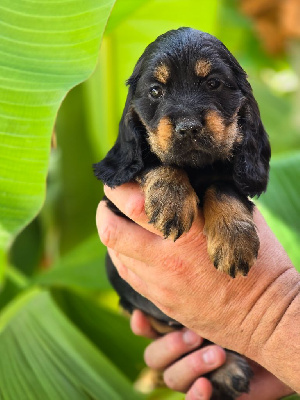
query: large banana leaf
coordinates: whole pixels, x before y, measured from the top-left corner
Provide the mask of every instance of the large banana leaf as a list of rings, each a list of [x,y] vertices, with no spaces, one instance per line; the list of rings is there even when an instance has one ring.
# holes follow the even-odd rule
[[[0,86],[1,93],[0,107],[0,268],[4,263],[4,252],[14,235],[36,215],[44,199],[51,135],[58,108],[66,94],[71,88],[88,77],[95,67],[102,34],[114,0],[71,0],[34,2],[23,0],[2,0],[0,8]]]
[[[137,400],[143,397],[133,391],[130,384],[104,355],[77,329],[73,326],[56,305],[49,293],[34,290],[25,293],[6,309],[0,319],[0,375],[1,379],[0,390],[0,398],[7,400],[64,400],[68,399],[77,400]]]
[[[107,357],[120,371],[132,381],[136,379],[141,370],[145,365],[143,359],[143,354],[145,346],[150,342],[147,339],[136,336],[131,331],[128,319],[118,313],[107,309],[97,304],[97,301],[69,290],[53,290],[54,297],[57,303],[64,312],[72,321]]]
[[[104,261],[106,250],[100,242],[98,235],[95,234],[68,253],[58,261],[49,269],[33,278],[33,283],[52,288],[64,288],[81,289],[93,291],[107,290],[110,286],[107,279],[104,265]]]

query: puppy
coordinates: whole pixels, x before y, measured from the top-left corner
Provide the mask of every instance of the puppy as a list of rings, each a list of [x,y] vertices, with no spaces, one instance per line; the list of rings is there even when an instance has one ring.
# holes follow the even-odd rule
[[[207,249],[214,266],[220,271],[228,274],[233,278],[239,275],[246,276],[257,258],[259,241],[252,215],[254,205],[249,198],[260,195],[267,187],[271,151],[268,137],[260,118],[260,113],[245,72],[227,48],[216,38],[206,33],[189,28],[182,28],[164,33],[148,46],[138,61],[128,82],[129,89],[116,143],[103,160],[94,166],[95,175],[111,188],[133,180],[139,182],[145,194],[145,210],[150,221],[165,237],[175,240],[190,229],[198,207],[202,208],[205,221],[204,231],[207,238]],[[214,387],[214,399],[234,399],[248,390],[251,371],[246,361],[235,353],[228,351],[226,365],[209,375]],[[177,329],[182,326],[164,314],[146,299],[139,295],[119,277],[111,261],[107,256],[107,271],[113,285],[119,294],[121,305],[131,313],[136,307],[155,319],[157,331],[164,332],[163,325]],[[108,206],[117,214],[122,215],[109,201]]]

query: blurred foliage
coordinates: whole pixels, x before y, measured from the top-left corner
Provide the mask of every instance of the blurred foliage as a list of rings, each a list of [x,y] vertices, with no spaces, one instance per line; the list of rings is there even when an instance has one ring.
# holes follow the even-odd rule
[[[143,367],[143,349],[148,341],[133,336],[125,319],[118,314],[116,296],[111,290],[106,278],[104,267],[104,249],[96,235],[95,218],[96,207],[103,194],[101,184],[93,177],[92,164],[100,160],[114,143],[127,92],[125,82],[145,47],[161,33],[182,26],[190,26],[213,34],[225,43],[247,72],[260,108],[264,124],[270,136],[273,154],[270,184],[267,193],[261,196],[258,203],[272,228],[296,265],[300,269],[300,222],[299,218],[300,170],[300,123],[297,110],[300,96],[299,79],[300,52],[297,43],[292,43],[287,54],[275,58],[267,55],[258,40],[251,21],[241,13],[235,0],[201,2],[194,0],[117,0],[106,27],[97,64],[97,45],[101,37],[101,30],[96,18],[105,23],[103,7],[108,11],[110,3],[99,0],[95,9],[93,1],[86,3],[86,14],[91,20],[77,20],[77,26],[72,26],[72,15],[62,14],[60,23],[67,25],[83,44],[87,34],[83,25],[92,32],[94,47],[87,50],[92,60],[80,76],[75,77],[68,58],[65,75],[58,75],[63,83],[55,103],[51,105],[52,120],[48,120],[43,139],[43,155],[31,154],[42,163],[43,174],[38,177],[41,186],[37,190],[37,200],[32,203],[29,212],[23,194],[26,180],[20,186],[16,177],[23,173],[23,165],[16,164],[13,184],[17,189],[14,203],[4,199],[12,211],[11,226],[5,246],[14,238],[7,264],[5,279],[0,296],[0,343],[1,351],[0,376],[9,400],[38,398],[35,390],[49,390],[53,399],[65,399],[62,394],[69,393],[68,398],[115,400],[141,398],[131,387]],[[22,132],[21,113],[12,129],[4,126],[0,135],[15,138],[13,145],[20,149],[25,144],[17,138]],[[39,208],[43,200],[51,132],[55,114],[62,98],[66,96],[58,112],[54,129],[55,133],[48,170],[46,199],[40,213]],[[180,399],[182,395],[163,390],[150,393],[149,399]],[[25,129],[27,149],[41,146],[31,136],[31,127]],[[50,90],[54,82],[46,74],[41,85]],[[38,369],[44,362],[50,372],[47,380],[42,373]],[[10,359],[23,368],[15,370],[13,364],[6,368],[4,361]],[[96,65],[93,74],[84,82],[76,86],[66,94],[69,89],[87,77]],[[29,381],[40,376],[33,391]],[[20,381],[13,383],[12,374],[20,375]],[[11,157],[11,166],[19,156],[18,152]],[[30,168],[28,174],[30,183],[35,177]],[[66,385],[58,394],[54,386],[63,387],[65,381]],[[41,52],[40,65],[47,65]],[[83,372],[81,376],[74,374],[77,367]],[[20,213],[14,218],[15,203]],[[35,108],[32,118],[39,114],[39,109]],[[20,395],[18,384],[27,395]],[[17,331],[21,329],[24,333],[20,338]],[[29,100],[24,97],[18,106]],[[79,1],[77,6],[84,7],[84,2]],[[50,6],[44,12],[54,11]],[[44,38],[51,42],[53,36]],[[21,234],[16,233],[26,225]],[[78,387],[74,382],[80,377]],[[64,348],[66,339],[70,344]],[[115,376],[109,377],[108,370]]]

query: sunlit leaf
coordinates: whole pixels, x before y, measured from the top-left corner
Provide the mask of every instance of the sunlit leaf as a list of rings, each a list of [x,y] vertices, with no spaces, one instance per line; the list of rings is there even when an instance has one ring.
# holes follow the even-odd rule
[[[144,350],[149,341],[141,337],[135,336],[130,329],[129,319],[121,315],[104,308],[91,299],[65,290],[54,290],[54,297],[60,307],[72,321],[125,375],[132,380],[136,379],[142,367],[145,366],[143,359]]]
[[[130,384],[104,355],[75,328],[61,312],[47,292],[41,292],[34,290],[15,300],[0,318],[0,383],[0,398],[11,400],[21,399],[26,400],[63,400],[67,399],[78,400],[130,400],[141,399],[140,395],[133,391]]]
[[[50,139],[57,110],[68,90],[88,77],[94,68],[97,59],[101,36],[114,0],[63,0],[59,2],[52,0],[42,2],[22,0],[11,1],[3,0],[0,7],[0,88],[1,92],[0,107],[0,231],[0,258],[12,237],[20,229],[37,213],[43,201],[45,189],[45,183],[48,166]]]
[[[104,263],[104,259],[106,250],[99,240],[97,233],[60,259],[52,268],[38,275],[33,279],[36,284],[52,287],[60,287],[85,289],[94,290],[101,290],[110,288],[106,275]]]
[[[175,392],[171,391],[166,388],[162,389],[158,389],[152,392],[148,395],[147,400],[184,400],[185,396],[183,393]]]

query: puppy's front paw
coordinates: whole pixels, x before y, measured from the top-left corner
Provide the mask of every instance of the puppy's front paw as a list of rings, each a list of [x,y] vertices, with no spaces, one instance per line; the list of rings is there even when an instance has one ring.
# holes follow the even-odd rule
[[[250,381],[253,375],[253,373],[248,363],[245,358],[236,353],[226,350],[226,360],[225,364],[210,374],[209,379],[211,380],[213,387],[213,393],[212,400],[233,400],[237,398],[243,394],[249,392]]]
[[[189,182],[188,178],[184,172],[170,167],[160,167],[148,173],[142,182],[142,187],[145,193],[145,211],[151,222],[166,238],[170,237],[175,241],[185,232],[189,231],[196,214],[198,206],[198,200],[197,196]]]
[[[211,259],[217,269],[228,274],[233,278],[239,274],[246,276],[252,266],[255,262],[258,254],[259,246],[259,240],[254,223],[250,220],[244,221],[235,220],[228,225],[225,223],[214,226],[206,227],[206,231],[208,242],[208,252]]]
[[[253,221],[252,212],[253,204],[246,198],[227,187],[213,186],[206,191],[204,202],[205,233],[207,237],[207,246],[209,255],[215,267],[219,270],[228,274],[233,278],[239,274],[246,276],[257,258],[259,247],[259,239],[257,234],[256,227]]]

